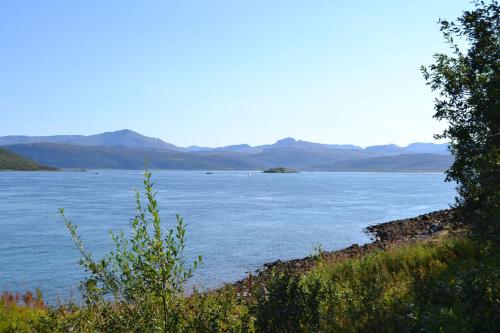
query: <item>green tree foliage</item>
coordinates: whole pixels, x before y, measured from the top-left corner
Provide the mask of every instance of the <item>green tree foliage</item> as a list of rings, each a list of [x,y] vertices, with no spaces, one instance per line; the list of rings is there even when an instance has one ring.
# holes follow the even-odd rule
[[[185,246],[185,225],[183,219],[177,214],[177,226],[164,233],[162,229],[156,197],[151,180],[151,173],[146,170],[144,182],[145,194],[148,203],[147,208],[143,208],[140,193],[136,191],[136,202],[137,214],[131,222],[131,234],[128,239],[123,232],[111,235],[116,248],[102,259],[94,260],[91,253],[86,251],[77,231],[77,227],[65,218],[65,223],[82,256],[80,262],[90,275],[82,283],[83,295],[87,308],[96,310],[87,312],[91,315],[86,321],[91,322],[101,329],[109,330],[110,327],[121,327],[125,330],[154,332],[158,331],[167,332],[177,331],[183,320],[183,294],[185,282],[192,276],[194,270],[201,262],[201,256],[187,269],[183,253]],[[64,218],[64,212],[61,208],[61,213]]]
[[[436,138],[450,139],[450,149],[455,157],[455,162],[447,172],[447,179],[458,183],[458,195],[456,203],[462,217],[471,224],[473,232],[479,236],[485,236],[491,239],[500,239],[500,129],[500,25],[499,6],[497,0],[487,4],[483,1],[477,1],[473,11],[467,11],[455,22],[440,20],[441,30],[447,43],[451,46],[452,55],[435,54],[435,63],[422,69],[425,79],[433,91],[438,91],[439,95],[435,102],[435,118],[448,121],[449,127]]]

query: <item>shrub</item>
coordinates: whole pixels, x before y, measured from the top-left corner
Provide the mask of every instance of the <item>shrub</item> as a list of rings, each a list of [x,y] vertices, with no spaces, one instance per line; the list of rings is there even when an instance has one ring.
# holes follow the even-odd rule
[[[388,251],[369,254],[363,257],[332,264],[324,264],[300,277],[283,272],[274,272],[269,282],[255,292],[255,302],[251,307],[258,331],[263,332],[458,332],[494,332],[499,330],[500,300],[500,262],[498,249],[488,248],[482,243],[464,239],[460,240],[447,240],[434,243],[405,245]]]
[[[131,222],[131,236],[127,239],[122,232],[111,235],[115,245],[115,250],[99,260],[94,260],[91,253],[85,250],[83,243],[77,233],[77,227],[64,217],[64,209],[61,213],[73,239],[81,254],[80,263],[90,275],[82,283],[82,292],[85,303],[85,310],[81,315],[81,329],[86,329],[87,323],[99,330],[107,331],[122,330],[130,331],[167,332],[179,331],[185,321],[183,295],[185,282],[192,276],[194,270],[201,262],[201,257],[194,261],[190,268],[186,268],[183,252],[185,245],[185,225],[183,220],[178,214],[176,218],[177,224],[175,229],[168,229],[165,235],[162,229],[157,203],[150,172],[146,170],[144,174],[144,185],[148,208],[143,208],[140,192],[136,192],[136,202],[137,214]]]

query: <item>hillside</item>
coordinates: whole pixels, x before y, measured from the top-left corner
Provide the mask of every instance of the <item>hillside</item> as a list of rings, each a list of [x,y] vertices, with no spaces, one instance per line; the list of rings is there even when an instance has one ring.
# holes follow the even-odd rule
[[[183,152],[168,150],[159,150],[135,147],[107,146],[88,146],[66,145],[41,143],[37,144],[15,145],[7,146],[9,150],[42,164],[54,165],[61,168],[143,169],[144,165],[144,157],[148,158],[149,167],[155,169],[212,170],[262,170],[281,165],[294,169],[314,171],[360,171],[415,172],[443,172],[451,163],[452,159],[450,155],[428,154],[410,154],[391,156],[378,156],[358,150],[331,149],[324,151],[288,148],[271,148],[265,149],[260,153],[246,153],[227,151],[199,152]]]
[[[41,144],[16,145],[8,146],[9,150],[30,158],[40,163],[56,165],[61,168],[116,169],[144,169],[144,159],[147,157],[149,167],[153,169],[196,170],[244,170],[257,169],[258,165],[233,157],[233,154],[202,156],[167,150],[161,151],[146,148],[111,146],[83,146],[40,143]]]
[[[44,136],[8,136],[0,137],[0,146],[19,144],[47,143],[71,145],[94,146],[113,146],[136,147],[173,150],[179,150],[180,148],[156,138],[151,138],[130,130],[125,129],[119,131],[102,133],[88,136],[80,135],[66,135]]]
[[[444,171],[453,163],[453,157],[449,155],[433,154],[406,154],[389,156],[385,156],[337,162],[330,165],[322,165],[311,168],[311,170],[318,171],[332,171],[341,172],[345,171],[356,172],[429,172]]]
[[[29,159],[22,157],[7,150],[0,147],[0,170],[18,170],[23,171],[46,170],[55,170],[55,168],[44,166],[37,163]]]
[[[80,135],[34,136],[8,136],[0,137],[0,145],[15,153],[41,164],[67,168],[140,169],[144,167],[144,158],[147,157],[150,168],[165,169],[208,170],[264,170],[279,165],[299,170],[322,171],[361,171],[442,172],[448,168],[452,160],[445,144],[423,143],[413,143],[405,147],[401,147],[394,144],[364,147],[347,144],[326,144],[286,138],[271,144],[256,146],[241,144],[213,148],[199,146],[179,147],[156,138],[148,137],[130,130],[122,130],[86,136]]]

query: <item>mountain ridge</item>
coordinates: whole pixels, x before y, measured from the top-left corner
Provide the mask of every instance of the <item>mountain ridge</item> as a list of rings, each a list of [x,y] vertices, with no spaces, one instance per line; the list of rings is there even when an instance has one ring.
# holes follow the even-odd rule
[[[168,150],[157,150],[150,148],[112,146],[82,146],[40,143],[42,144],[26,144],[6,146],[8,150],[42,164],[48,164],[63,168],[112,169],[142,169],[144,165],[144,159],[148,158],[148,166],[153,169],[198,170],[262,170],[280,165],[286,165],[291,168],[312,171],[374,171],[397,172],[441,172],[445,170],[451,165],[452,159],[451,155],[427,154],[407,154],[391,156],[374,156],[361,152],[336,150],[332,150],[327,153],[308,150],[289,148],[281,148],[267,149],[260,153],[249,154],[238,152],[190,153]]]
[[[43,165],[52,165],[60,168],[131,169],[142,169],[147,156],[149,168],[193,170],[263,170],[279,166],[301,170],[322,171],[369,171],[442,172],[450,166],[453,159],[446,149],[447,144],[413,143],[404,148],[394,144],[371,146],[364,148],[353,145],[342,145],[318,143],[288,138],[281,139],[272,144],[257,146],[243,144],[212,148],[199,146],[179,147],[160,139],[148,137],[130,130],[122,130],[87,136],[76,135],[40,137],[18,136],[0,137],[0,145],[7,150]]]
[[[6,136],[0,137],[0,146],[19,144],[46,143],[80,145],[87,146],[108,145],[112,145],[134,147],[145,147],[161,149],[169,149],[176,150],[178,147],[174,145],[157,138],[148,137],[128,129],[121,130],[90,135],[64,135],[42,136]]]
[[[244,143],[218,147],[193,146],[185,147],[181,147],[171,143],[168,143],[158,138],[149,137],[128,129],[121,130],[90,135],[68,135],[34,136],[18,135],[4,136],[0,137],[0,146],[5,146],[19,144],[47,143],[92,146],[107,146],[112,145],[128,147],[133,147],[150,148],[189,152],[226,151],[257,152],[261,152],[265,149],[274,148],[323,149],[362,150],[387,154],[394,153],[424,153],[449,154],[447,150],[447,144],[414,142],[404,147],[393,144],[368,146],[364,148],[356,145],[348,144],[332,144],[318,143],[296,139],[291,137],[281,139],[272,144],[253,146]]]

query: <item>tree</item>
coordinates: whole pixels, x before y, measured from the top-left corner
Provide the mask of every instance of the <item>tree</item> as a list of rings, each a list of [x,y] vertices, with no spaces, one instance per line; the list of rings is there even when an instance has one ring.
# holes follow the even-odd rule
[[[435,63],[422,69],[424,77],[431,89],[439,93],[435,101],[435,119],[448,121],[448,128],[436,137],[450,140],[450,150],[456,160],[447,172],[447,181],[456,181],[458,194],[455,205],[461,218],[470,225],[474,235],[496,240],[500,239],[500,150],[499,146],[500,136],[500,107],[499,103],[500,85],[500,29],[499,6],[496,0],[487,4],[483,1],[476,1],[474,9],[465,13],[454,22],[443,20],[439,21],[445,40],[451,47],[451,54],[434,54]]]

